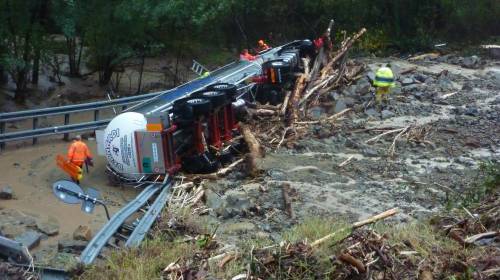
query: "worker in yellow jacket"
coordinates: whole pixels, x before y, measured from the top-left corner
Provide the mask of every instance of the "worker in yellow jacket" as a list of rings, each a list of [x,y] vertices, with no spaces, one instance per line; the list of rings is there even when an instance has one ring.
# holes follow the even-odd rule
[[[373,84],[376,88],[375,96],[377,105],[381,105],[383,101],[388,101],[388,94],[390,93],[390,89],[394,87],[395,85],[394,79],[394,75],[392,71],[389,67],[381,67],[376,71],[375,78]]]

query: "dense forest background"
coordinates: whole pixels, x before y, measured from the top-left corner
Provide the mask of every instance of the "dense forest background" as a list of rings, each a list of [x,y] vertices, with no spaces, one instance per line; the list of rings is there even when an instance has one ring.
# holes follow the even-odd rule
[[[62,60],[69,64],[69,72],[64,75],[80,76],[82,63],[98,74],[100,84],[105,85],[109,83],[113,73],[119,65],[132,58],[137,59],[163,54],[177,55],[182,52],[196,54],[215,53],[219,50],[235,52],[244,47],[252,47],[258,39],[266,39],[271,45],[298,38],[312,38],[319,35],[331,18],[335,19],[336,36],[341,36],[340,30],[351,32],[365,26],[369,31],[361,46],[368,51],[387,49],[398,51],[408,51],[423,50],[442,40],[449,42],[478,42],[500,34],[500,0],[393,0],[286,0],[127,0],[0,0],[0,82],[5,83],[8,74],[16,85],[16,98],[21,99],[29,83],[37,84],[41,64],[50,66],[55,76],[60,75]],[[64,54],[64,59],[56,54]]]

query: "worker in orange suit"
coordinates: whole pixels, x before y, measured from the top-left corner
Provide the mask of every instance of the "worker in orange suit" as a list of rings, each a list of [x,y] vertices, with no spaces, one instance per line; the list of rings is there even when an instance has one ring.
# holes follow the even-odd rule
[[[258,41],[258,46],[257,48],[258,52],[261,52],[266,50],[270,48],[262,39]]]
[[[243,60],[252,61],[256,59],[256,56],[251,55],[248,50],[249,49],[243,49],[243,50],[240,55],[240,60]]]
[[[71,145],[69,147],[67,157],[68,162],[69,162],[76,165],[81,168],[82,168],[84,163],[86,163],[91,166],[93,166],[92,157],[90,150],[87,145],[83,142],[81,136],[77,135],[75,139]],[[78,181],[77,179],[77,183],[79,183]]]

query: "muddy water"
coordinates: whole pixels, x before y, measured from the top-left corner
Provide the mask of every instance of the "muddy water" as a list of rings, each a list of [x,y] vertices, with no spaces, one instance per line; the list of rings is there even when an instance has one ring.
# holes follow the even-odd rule
[[[69,205],[61,202],[52,194],[52,184],[59,179],[68,179],[67,175],[56,166],[55,158],[57,154],[65,154],[69,143],[58,139],[49,139],[45,138],[40,140],[39,144],[34,146],[28,145],[20,149],[10,148],[0,154],[0,186],[11,186],[14,192],[15,200],[0,200],[0,208],[17,210],[34,217],[40,221],[56,221],[60,228],[58,235],[49,238],[43,242],[51,243],[61,239],[70,239],[73,232],[80,225],[89,225],[94,233],[105,223],[106,219],[103,207],[96,207],[94,214],[85,214],[80,209],[80,205]],[[137,191],[131,188],[123,189],[107,185],[107,180],[104,170],[106,162],[104,158],[97,155],[95,141],[86,141],[94,155],[95,166],[91,168],[89,174],[85,173],[81,185],[85,190],[85,187],[92,187],[98,189],[103,197],[108,203],[111,214],[115,213],[124,204],[135,196]],[[7,217],[0,217],[1,220]]]

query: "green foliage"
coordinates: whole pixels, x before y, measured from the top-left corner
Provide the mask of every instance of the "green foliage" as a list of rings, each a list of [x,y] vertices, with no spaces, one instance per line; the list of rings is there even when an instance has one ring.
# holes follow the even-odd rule
[[[272,46],[300,38],[316,38],[324,29],[331,18],[335,19],[334,33],[345,29],[349,35],[365,26],[368,30],[360,45],[359,50],[372,53],[381,53],[394,50],[406,52],[426,49],[438,42],[470,42],[486,39],[490,36],[499,35],[500,0],[429,0],[415,1],[407,0],[395,1],[373,0],[318,0],[314,1],[254,0],[241,1],[231,0],[104,0],[0,0],[0,62],[18,85],[19,93],[26,89],[30,72],[36,72],[41,57],[61,53],[60,47],[55,48],[51,45],[61,43],[50,39],[55,34],[62,34],[66,40],[63,52],[67,55],[71,75],[79,75],[80,61],[84,60],[91,69],[99,72],[100,83],[107,84],[115,70],[130,59],[169,53],[177,58],[195,57],[210,64],[225,63],[228,58],[235,57],[240,48],[254,48],[257,39],[264,39]],[[224,55],[211,55],[223,49]],[[336,44],[342,37],[336,36]]]
[[[477,182],[470,188],[466,191],[462,193],[457,193],[453,194],[449,197],[447,201],[446,208],[449,210],[460,206],[467,207],[473,206],[489,195],[499,191],[500,189],[500,162],[492,160],[480,163],[479,174],[477,178]]]

